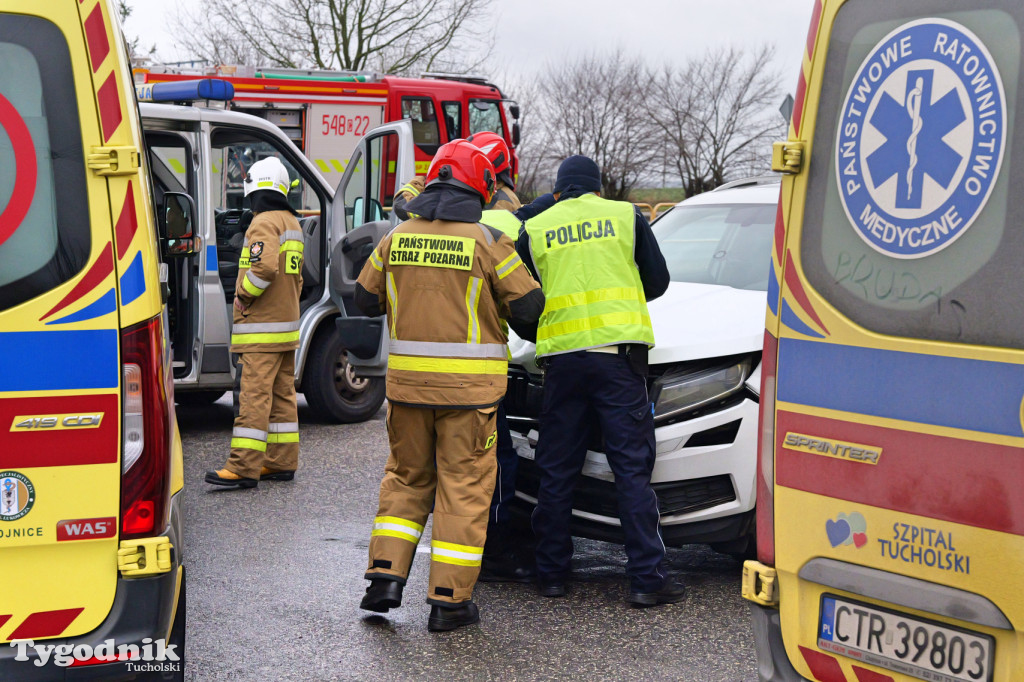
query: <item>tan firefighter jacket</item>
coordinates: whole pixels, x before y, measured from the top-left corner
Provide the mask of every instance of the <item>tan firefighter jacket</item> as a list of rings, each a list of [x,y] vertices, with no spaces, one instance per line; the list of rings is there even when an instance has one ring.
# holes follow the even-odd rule
[[[543,307],[540,289],[516,253],[513,242],[499,231],[479,224],[417,218],[401,224],[379,243],[361,272],[358,283],[385,304],[391,339],[387,376],[388,401],[439,408],[475,408],[495,405],[504,395],[507,383],[507,338],[499,319],[509,315],[509,304],[535,291]]]
[[[246,233],[236,282],[235,295],[248,308],[244,313],[234,308],[230,350],[235,353],[254,352],[278,352],[296,349],[299,344],[299,301],[302,284],[303,234],[295,217],[286,211],[265,211],[255,215]]]

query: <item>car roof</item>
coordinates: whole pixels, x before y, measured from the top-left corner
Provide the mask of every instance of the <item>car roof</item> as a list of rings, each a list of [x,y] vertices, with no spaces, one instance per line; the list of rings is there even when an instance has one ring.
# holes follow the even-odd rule
[[[702,193],[678,203],[677,206],[683,206],[713,204],[776,204],[779,198],[781,180],[779,176],[759,176],[728,183],[708,192]]]

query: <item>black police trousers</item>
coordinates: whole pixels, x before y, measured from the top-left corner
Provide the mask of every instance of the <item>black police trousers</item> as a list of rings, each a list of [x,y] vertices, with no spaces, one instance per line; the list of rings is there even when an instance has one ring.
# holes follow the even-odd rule
[[[569,574],[573,547],[569,529],[575,482],[583,466],[594,418],[598,421],[604,436],[606,455],[614,476],[619,514],[625,539],[628,575],[632,591],[656,591],[664,585],[666,574],[663,565],[665,550],[659,528],[660,518],[656,496],[651,486],[651,476],[655,460],[655,439],[652,409],[644,378],[633,372],[625,355],[580,351],[548,357],[545,377],[542,414],[535,464],[540,474],[538,501],[532,517],[532,526],[537,539],[536,556],[538,580],[542,582],[561,582]]]

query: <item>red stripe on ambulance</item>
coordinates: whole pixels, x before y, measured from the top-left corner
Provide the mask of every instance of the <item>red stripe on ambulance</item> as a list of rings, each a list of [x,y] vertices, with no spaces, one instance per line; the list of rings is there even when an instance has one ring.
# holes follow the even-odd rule
[[[110,47],[107,37],[106,27],[103,17],[101,6],[97,4],[84,23],[85,30],[93,72],[97,72],[102,63],[109,53]]]
[[[84,607],[40,612],[29,615],[7,638],[11,640],[22,639],[32,639],[46,637],[56,637],[63,633],[84,609]]]
[[[1012,485],[1024,477],[1024,461],[1020,448],[810,416],[779,409],[777,413],[776,448],[776,485],[884,509],[1024,536],[1024,498]],[[789,431],[825,440],[863,444],[882,449],[879,463],[874,465],[824,454],[815,454],[786,448],[784,442]]]
[[[120,408],[117,394],[0,399],[0,470],[92,464],[114,463],[118,461],[118,439],[120,428]],[[88,417],[101,416],[99,426],[90,428],[48,428],[41,419],[38,427],[11,430],[17,417],[43,417],[47,415],[82,415]]]

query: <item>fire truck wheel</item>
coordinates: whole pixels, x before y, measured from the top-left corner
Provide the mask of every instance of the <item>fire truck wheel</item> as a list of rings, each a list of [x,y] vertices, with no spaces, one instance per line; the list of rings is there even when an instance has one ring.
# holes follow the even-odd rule
[[[363,378],[357,377],[348,362],[340,337],[331,324],[329,331],[318,334],[306,363],[302,385],[307,402],[312,412],[322,420],[337,423],[353,423],[365,421],[377,413],[385,398],[385,379],[381,377]]]

